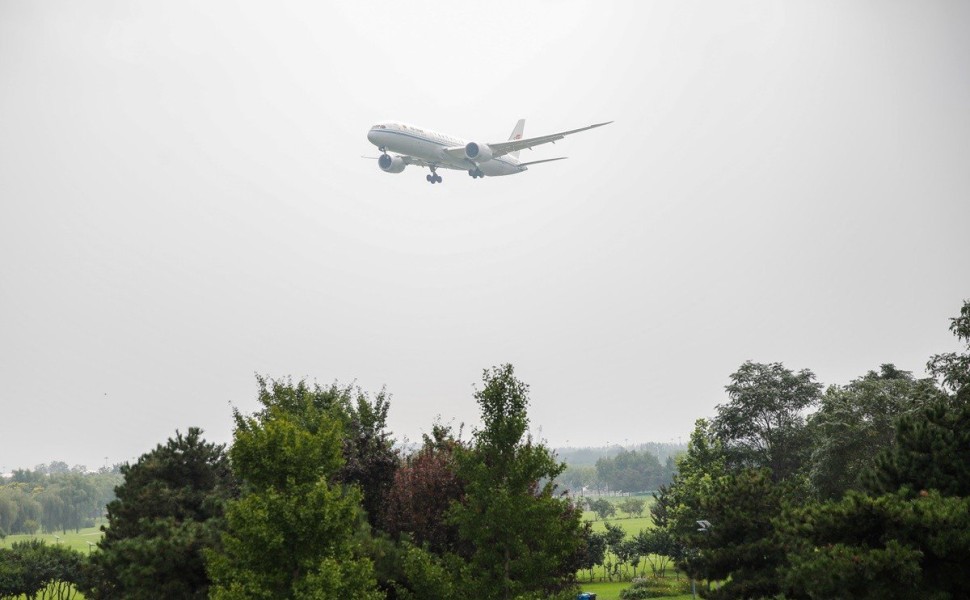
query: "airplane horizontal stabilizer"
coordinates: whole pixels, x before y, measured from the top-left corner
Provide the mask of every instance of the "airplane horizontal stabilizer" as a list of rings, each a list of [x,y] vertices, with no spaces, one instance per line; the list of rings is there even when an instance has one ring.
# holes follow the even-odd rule
[[[521,167],[542,163],[555,161],[567,159],[569,157],[557,157],[559,158],[554,158],[534,161],[521,163],[518,165]]]

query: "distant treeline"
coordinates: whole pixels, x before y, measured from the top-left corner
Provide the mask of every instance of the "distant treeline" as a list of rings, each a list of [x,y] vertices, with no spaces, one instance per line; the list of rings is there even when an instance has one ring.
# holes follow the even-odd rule
[[[648,453],[653,455],[662,463],[666,462],[668,458],[675,458],[687,450],[687,442],[679,441],[677,442],[647,442],[619,445],[615,444],[596,447],[561,447],[555,449],[557,458],[571,467],[595,466],[598,460],[614,456],[623,451],[635,451],[639,453]]]
[[[618,448],[593,448],[557,450],[557,456],[567,463],[567,468],[556,480],[557,484],[574,492],[587,491],[602,492],[606,491],[641,492],[654,491],[671,482],[676,470],[676,457],[686,450],[686,445],[668,443],[650,443],[638,445],[635,449]],[[596,455],[592,465],[586,462]]]
[[[76,530],[94,525],[95,520],[103,515],[106,506],[114,497],[114,488],[122,482],[123,478],[117,467],[101,469],[94,473],[88,473],[86,467],[79,465],[72,468],[63,462],[56,461],[46,465],[39,465],[33,469],[17,469],[8,478],[0,477],[0,537],[12,534],[33,534],[39,531],[47,533],[58,531]]]

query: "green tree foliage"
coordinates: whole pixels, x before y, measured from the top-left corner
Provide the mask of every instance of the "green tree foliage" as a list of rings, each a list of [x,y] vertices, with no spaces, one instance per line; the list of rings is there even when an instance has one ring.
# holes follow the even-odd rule
[[[965,567],[970,558],[970,411],[970,399],[966,395],[966,356],[952,354],[935,356],[927,366],[954,395],[936,399],[898,418],[894,444],[879,455],[874,468],[864,474],[863,481],[872,496],[852,491],[839,501],[812,503],[791,510],[777,522],[782,544],[790,554],[781,572],[787,595],[794,598],[843,597],[876,598],[963,598],[970,587],[970,577]],[[963,341],[970,340],[970,309],[965,302],[961,316],[954,319],[950,329]]]
[[[943,385],[954,392],[953,398],[937,399],[915,413],[906,414],[899,420],[896,434],[897,444],[878,457],[876,466],[866,479],[867,488],[876,493],[891,493],[904,487],[914,490],[937,490],[945,496],[970,496],[970,394],[970,373],[966,370],[970,364],[970,300],[963,304],[960,316],[951,320],[951,330],[959,340],[967,344],[967,353],[961,355],[953,353],[934,356],[929,362],[928,369],[943,381]]]
[[[639,531],[633,541],[636,545],[639,554],[646,557],[654,577],[665,577],[667,568],[672,560],[680,560],[683,555],[683,548],[677,544],[670,532],[667,528],[652,528]]]
[[[773,597],[779,592],[777,569],[784,559],[784,553],[774,538],[773,519],[781,515],[784,498],[792,496],[787,486],[773,481],[768,469],[743,469],[715,479],[701,503],[702,520],[711,524],[706,527],[695,527],[689,546],[697,550],[691,567],[706,580],[727,580],[708,595],[712,598],[750,598]]]
[[[568,465],[563,472],[556,480],[557,485],[576,492],[581,492],[587,489],[598,489],[600,484],[598,477],[596,468],[594,466],[574,465]]]
[[[393,593],[401,600],[422,600],[426,599],[455,600],[465,600],[466,596],[462,582],[468,578],[466,564],[455,554],[438,555],[428,550],[405,541],[401,544],[403,549],[402,566],[402,581],[396,582],[392,585]]]
[[[340,421],[343,433],[341,448],[343,460],[338,472],[331,477],[334,482],[356,484],[363,493],[363,505],[370,525],[377,526],[398,466],[398,457],[393,448],[393,441],[386,429],[386,420],[390,405],[389,397],[383,389],[372,401],[367,394],[353,386],[340,387],[336,382],[325,388],[316,384],[310,386],[304,380],[294,384],[289,379],[272,380],[257,375],[258,401],[263,407],[261,415],[265,416],[272,406],[278,407],[299,419],[304,404],[309,403],[318,411]]]
[[[8,481],[0,480],[0,534],[33,534],[39,529],[48,532],[74,530],[94,526],[94,520],[102,515],[106,504],[114,497],[113,489],[121,480],[120,476],[86,473],[81,466],[65,471],[63,462],[54,462],[49,465],[38,465],[36,470],[16,469]]]
[[[93,598],[176,599],[206,598],[209,583],[202,550],[216,546],[225,502],[237,492],[223,446],[207,443],[202,437],[202,429],[190,428],[185,436],[180,433],[139,458],[136,463],[120,468],[125,481],[117,488],[117,498],[107,505],[108,524],[92,561],[98,573],[85,593]]]
[[[970,498],[942,496],[938,491],[923,492],[915,497],[907,490],[873,497],[850,491],[842,500],[810,504],[779,521],[780,544],[788,554],[788,561],[780,571],[786,598],[963,598],[970,587],[970,572],[966,569],[970,556]]]
[[[338,406],[319,406],[300,384],[302,390],[275,384],[272,396],[260,395],[264,409],[251,418],[235,413],[234,443],[230,451],[233,469],[244,485],[244,496],[229,503],[226,511],[227,527],[222,537],[222,548],[207,551],[209,571],[213,581],[210,596],[217,600],[251,598],[283,599],[292,598],[345,598],[357,600],[379,599],[371,561],[358,557],[357,533],[361,526],[361,492],[357,486],[340,484],[336,480],[343,465],[343,417]]]
[[[9,534],[32,534],[36,532],[43,518],[43,508],[32,491],[29,483],[10,483],[0,487],[0,531]]]
[[[603,564],[607,549],[607,542],[605,533],[598,533],[592,531],[591,523],[587,521],[583,523],[580,533],[582,538],[582,542],[580,546],[578,562],[578,570],[585,570],[589,571],[589,577],[591,581],[593,577],[593,569],[598,565]]]
[[[797,488],[799,479],[781,483],[775,481],[770,470],[739,467],[728,459],[721,440],[708,422],[699,419],[691,436],[687,453],[680,459],[679,470],[671,486],[661,489],[651,513],[656,525],[669,534],[669,547],[679,566],[696,579],[728,580],[711,593],[711,597],[726,598],[769,597],[778,592],[777,569],[783,557],[773,537],[772,519],[781,515],[783,498],[796,497],[805,493]],[[708,527],[699,527],[698,520],[710,523]]]
[[[611,458],[602,458],[596,461],[596,470],[599,481],[606,484],[611,490],[633,492],[652,491],[669,482],[671,474],[653,453],[621,450],[618,454]]]
[[[466,597],[507,599],[526,594],[553,594],[572,587],[581,544],[580,513],[568,500],[555,496],[552,480],[564,470],[564,465],[556,461],[550,450],[527,434],[528,386],[516,378],[511,364],[484,371],[483,387],[474,394],[481,410],[483,428],[475,431],[473,449],[459,453],[459,475],[466,483],[465,501],[453,505],[449,516],[458,527],[462,539],[470,543],[474,549],[469,561],[470,586]]]
[[[814,374],[807,369],[794,373],[779,363],[763,364],[747,361],[731,377],[731,382],[726,388],[731,401],[717,407],[717,415],[712,422],[713,430],[722,443],[731,463],[738,466],[770,469],[776,480],[786,479],[799,470],[809,457],[811,442],[805,427],[804,412],[818,403],[822,385],[816,382]]]
[[[74,472],[51,474],[48,486],[36,496],[43,508],[42,527],[45,532],[73,529],[76,533],[80,528],[93,525],[91,516],[98,511],[101,498],[91,478]]]
[[[625,497],[619,504],[619,508],[630,516],[642,516],[646,506],[646,502],[643,498],[633,497]]]
[[[927,370],[939,379],[944,388],[951,391],[966,402],[970,402],[970,300],[965,300],[960,315],[951,319],[950,331],[966,346],[966,351],[961,354],[953,352],[935,355],[928,361]]]
[[[29,540],[14,543],[10,549],[0,549],[0,598],[14,599],[24,597],[32,599],[43,593],[43,597],[60,600],[70,600],[78,596],[74,585],[82,582],[86,576],[86,568],[84,557],[79,553],[61,546],[50,546],[39,540]]]
[[[875,467],[866,478],[867,488],[874,493],[892,493],[905,486],[913,490],[937,490],[948,496],[970,496],[970,403],[959,400],[941,400],[915,413],[901,417],[896,434],[897,441],[896,446],[878,456]]]
[[[699,418],[691,435],[687,451],[680,459],[678,465],[679,470],[670,486],[662,489],[650,511],[655,525],[668,529],[676,545],[685,549],[677,562],[679,566],[694,577],[702,576],[696,559],[699,552],[696,521],[704,519],[710,520],[707,513],[706,498],[711,495],[718,480],[727,475],[726,458],[721,442],[715,437],[708,422]]]
[[[616,514],[616,506],[611,502],[604,498],[588,499],[588,506],[599,518],[604,519],[608,518]]]
[[[915,380],[909,372],[901,371],[891,364],[884,364],[878,373],[873,371],[845,386],[830,386],[822,397],[819,410],[809,417],[808,425],[813,441],[809,475],[816,491],[821,498],[838,498],[847,491],[863,489],[862,476],[874,466],[876,455],[894,445],[897,419],[941,397],[931,379]]]

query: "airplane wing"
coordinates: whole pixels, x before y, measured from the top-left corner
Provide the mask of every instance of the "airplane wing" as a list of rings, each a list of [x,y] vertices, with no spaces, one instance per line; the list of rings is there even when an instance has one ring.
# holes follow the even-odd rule
[[[491,143],[487,144],[492,153],[492,157],[499,157],[520,150],[560,140],[566,136],[575,133],[603,126],[614,122],[610,121],[568,131],[530,138]],[[469,163],[474,169],[477,165],[472,161],[468,161],[465,157],[465,146],[455,146],[441,150],[455,161]]]
[[[487,144],[492,151],[493,157],[500,156],[516,151],[552,142],[558,141],[568,135],[587,130],[599,127],[612,123],[611,121],[572,130],[536,137]]]

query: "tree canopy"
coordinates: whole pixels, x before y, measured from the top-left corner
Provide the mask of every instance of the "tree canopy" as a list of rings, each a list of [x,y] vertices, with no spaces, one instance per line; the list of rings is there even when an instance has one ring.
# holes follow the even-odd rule
[[[125,481],[116,490],[117,498],[107,505],[107,526],[102,527],[104,534],[92,559],[98,573],[85,593],[93,598],[206,598],[210,581],[206,573],[203,550],[218,545],[219,529],[226,501],[236,495],[237,487],[223,446],[205,442],[201,429],[192,427],[185,435],[179,432],[164,444],[143,455],[134,463],[120,468]]]
[[[476,391],[475,397],[481,411],[483,427],[475,431],[472,448],[459,454],[458,473],[466,483],[464,501],[452,504],[450,518],[457,526],[461,537],[473,546],[469,562],[469,597],[507,599],[530,593],[554,594],[573,585],[580,547],[580,510],[567,500],[556,496],[552,481],[564,468],[544,445],[535,441],[528,432],[528,386],[515,377],[513,367],[507,364],[483,372],[483,388]]]
[[[236,426],[230,456],[234,472],[243,485],[243,496],[228,503],[221,547],[207,551],[209,573],[213,581],[211,599],[270,598],[345,598],[367,600],[379,598],[371,561],[360,556],[355,538],[363,518],[361,509],[362,495],[358,486],[341,484],[337,479],[343,464],[343,421],[333,407],[316,403],[318,396],[303,393],[304,388],[275,384],[272,393],[259,397],[264,408],[251,417],[235,413]]]

